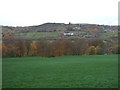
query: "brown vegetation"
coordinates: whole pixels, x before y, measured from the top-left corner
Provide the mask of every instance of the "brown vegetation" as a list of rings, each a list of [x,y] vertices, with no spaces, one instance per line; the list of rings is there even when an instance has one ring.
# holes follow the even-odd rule
[[[48,40],[36,40],[36,41],[21,39],[9,38],[3,40],[2,49],[2,53],[3,57],[17,57],[34,56],[51,57],[63,56],[68,55],[94,55],[99,54],[97,55],[106,54],[116,54],[120,53],[118,51],[118,48],[119,50],[117,40],[107,40],[105,41],[101,39],[73,39],[75,40],[67,39],[60,39],[52,41]]]

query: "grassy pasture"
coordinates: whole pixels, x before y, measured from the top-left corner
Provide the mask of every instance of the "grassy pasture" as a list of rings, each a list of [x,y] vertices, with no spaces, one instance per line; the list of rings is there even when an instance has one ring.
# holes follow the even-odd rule
[[[116,88],[118,83],[118,56],[116,55],[94,55],[90,56],[69,56],[50,58],[34,57],[30,57],[12,58],[3,58],[3,88]]]
[[[59,38],[60,37],[60,33],[54,32],[30,32],[26,33],[20,33],[15,35],[17,36],[27,38],[37,39],[42,38],[46,38],[50,37],[55,38]]]
[[[19,33],[15,34],[15,36],[23,38],[28,38],[32,39],[30,38],[34,39],[47,38],[56,38],[57,39],[62,37],[66,38],[70,38],[70,35],[69,37],[65,37],[62,35],[61,37],[61,33],[62,34],[65,32],[28,32],[26,33]],[[101,33],[99,37],[100,38],[107,38],[115,36],[118,36],[118,33],[116,32],[107,32],[105,33]],[[80,34],[80,36],[73,36],[76,38],[85,38],[85,37],[81,35],[86,34],[88,34],[86,32],[78,31],[74,31],[75,34]],[[95,35],[94,33],[93,36]]]

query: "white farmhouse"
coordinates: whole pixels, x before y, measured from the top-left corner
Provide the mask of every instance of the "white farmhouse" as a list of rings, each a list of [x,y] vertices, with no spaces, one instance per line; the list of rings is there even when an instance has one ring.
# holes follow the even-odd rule
[[[75,34],[73,33],[64,33],[64,36],[73,36]]]

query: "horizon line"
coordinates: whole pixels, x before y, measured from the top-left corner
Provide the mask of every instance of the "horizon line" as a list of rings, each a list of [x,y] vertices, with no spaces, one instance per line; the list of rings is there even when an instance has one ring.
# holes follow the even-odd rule
[[[92,23],[74,23],[70,22],[66,23],[54,22],[45,22],[47,23],[43,23],[34,25],[0,25],[0,26],[4,26],[15,27],[24,27],[37,26],[50,23],[53,24],[85,24],[98,25],[102,25],[107,26],[105,25],[110,26],[118,26],[118,24],[114,25],[108,24],[104,24]]]

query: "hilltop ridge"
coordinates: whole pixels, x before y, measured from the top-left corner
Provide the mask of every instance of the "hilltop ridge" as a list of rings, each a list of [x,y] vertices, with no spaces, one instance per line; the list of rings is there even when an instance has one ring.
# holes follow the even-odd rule
[[[78,37],[80,38],[85,37],[85,35],[88,37],[99,37],[103,36],[106,37],[106,34],[111,37],[111,36],[114,37],[112,36],[117,36],[118,28],[118,26],[105,25],[91,24],[76,24],[68,23],[70,24],[58,23],[43,23],[45,24],[31,26],[21,27],[6,26],[2,26],[3,36],[3,37],[10,36],[18,37],[23,38],[51,38],[49,37],[54,38],[60,38],[65,35],[62,35],[67,32],[74,33],[74,37]]]

